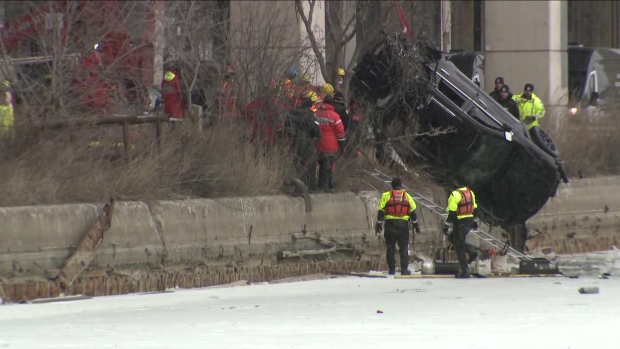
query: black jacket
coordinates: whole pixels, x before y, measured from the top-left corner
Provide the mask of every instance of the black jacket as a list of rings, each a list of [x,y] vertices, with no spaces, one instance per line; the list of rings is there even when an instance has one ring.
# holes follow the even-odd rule
[[[498,103],[511,114],[518,120],[520,119],[518,106],[517,106],[516,102],[512,99],[510,95],[505,99],[507,100],[498,100]]]
[[[489,93],[489,97],[490,95],[494,100],[498,101],[499,100],[500,90],[496,89],[495,89]]]
[[[337,102],[333,102],[332,106],[334,107],[335,112],[339,115],[344,127],[345,133],[348,133],[349,128],[351,119],[349,112],[345,106],[346,105]]]
[[[489,97],[490,96],[495,100],[499,102],[500,98],[500,90],[494,89],[493,91],[489,93]],[[512,98],[513,95],[512,92],[508,92],[508,98]]]
[[[308,145],[312,142],[316,143],[321,140],[322,137],[318,122],[314,113],[307,108],[302,107],[298,107],[293,109],[285,120],[283,127],[283,130],[286,137],[291,139],[296,143],[303,143],[304,145]]]

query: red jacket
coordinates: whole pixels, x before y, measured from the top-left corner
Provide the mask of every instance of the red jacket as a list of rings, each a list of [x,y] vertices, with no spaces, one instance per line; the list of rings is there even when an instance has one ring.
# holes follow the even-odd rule
[[[113,86],[103,77],[101,73],[103,70],[102,56],[98,52],[94,52],[86,57],[79,67],[79,74],[81,75],[74,80],[74,84],[81,96],[81,98],[85,105],[95,108],[106,108],[112,101],[112,92]]]
[[[338,141],[344,141],[345,137],[344,126],[338,114],[334,110],[333,106],[325,103],[321,103],[316,112],[316,116],[318,120],[322,136],[321,142],[317,145],[317,150],[322,153],[337,153],[339,149]]]
[[[278,138],[277,132],[282,129],[282,122],[278,118],[278,109],[286,110],[286,104],[276,100],[272,101],[271,105],[267,105],[267,98],[262,97],[253,101],[246,105],[245,110],[248,120],[252,126],[252,140],[255,141],[259,139],[263,145],[270,146],[275,144]]]
[[[181,87],[180,85],[178,73],[174,72],[176,76],[171,81],[167,81],[163,79],[161,84],[162,98],[164,105],[164,111],[167,116],[172,118],[176,118],[180,119],[184,117],[185,110],[186,108],[186,104],[183,98]]]

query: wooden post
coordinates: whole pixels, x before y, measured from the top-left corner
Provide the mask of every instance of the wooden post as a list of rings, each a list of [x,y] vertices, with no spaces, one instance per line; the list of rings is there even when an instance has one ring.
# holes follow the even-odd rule
[[[129,152],[130,148],[129,139],[129,125],[126,121],[122,123],[123,139],[124,149],[124,153],[126,158],[129,159]]]
[[[160,150],[161,150],[161,144],[162,132],[161,121],[157,120],[154,124],[155,128],[155,134],[156,140],[155,138],[157,149]]]

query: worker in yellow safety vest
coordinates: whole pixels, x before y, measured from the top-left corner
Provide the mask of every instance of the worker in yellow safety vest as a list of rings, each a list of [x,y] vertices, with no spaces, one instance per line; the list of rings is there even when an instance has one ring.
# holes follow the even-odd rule
[[[383,229],[383,224],[385,220],[385,230],[384,237],[387,249],[386,256],[390,276],[395,274],[395,245],[398,244],[401,264],[401,275],[409,275],[412,273],[408,270],[409,258],[408,252],[409,238],[409,223],[411,223],[415,232],[419,234],[420,230],[417,220],[416,205],[413,199],[402,187],[402,182],[400,178],[393,178],[391,182],[392,190],[384,192],[381,197],[378,208],[377,222],[375,228],[376,235],[381,233]]]
[[[9,139],[13,138],[14,134],[14,109],[12,104],[9,99],[10,97],[5,93],[0,93],[0,138],[5,138]]]
[[[466,235],[473,229],[477,229],[477,225],[475,218],[477,208],[477,204],[474,192],[464,184],[463,177],[457,176],[453,179],[454,189],[449,196],[447,208],[448,215],[444,227],[443,232],[447,235],[455,250],[459,264],[459,271],[456,278],[469,278],[470,274],[468,264],[472,263],[478,256],[478,250],[473,246],[466,243]],[[467,259],[466,253],[469,253],[469,259]]]
[[[528,130],[535,126],[539,126],[539,121],[545,114],[545,108],[543,102],[537,95],[533,93],[534,89],[533,84],[529,83],[525,85],[523,94],[514,95],[513,98],[517,104],[519,111],[520,121],[526,124],[528,128]]]

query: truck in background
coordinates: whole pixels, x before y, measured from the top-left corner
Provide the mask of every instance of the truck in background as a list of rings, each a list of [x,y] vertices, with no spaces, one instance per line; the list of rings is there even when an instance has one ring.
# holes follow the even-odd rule
[[[590,121],[594,122],[611,115],[609,111],[614,110],[620,106],[620,49],[600,47],[589,47],[578,44],[571,44],[568,48],[568,68],[569,95],[567,112],[570,116],[585,117]],[[464,74],[477,83],[484,89],[484,54],[480,52],[453,52],[445,54],[446,60],[453,62]]]

